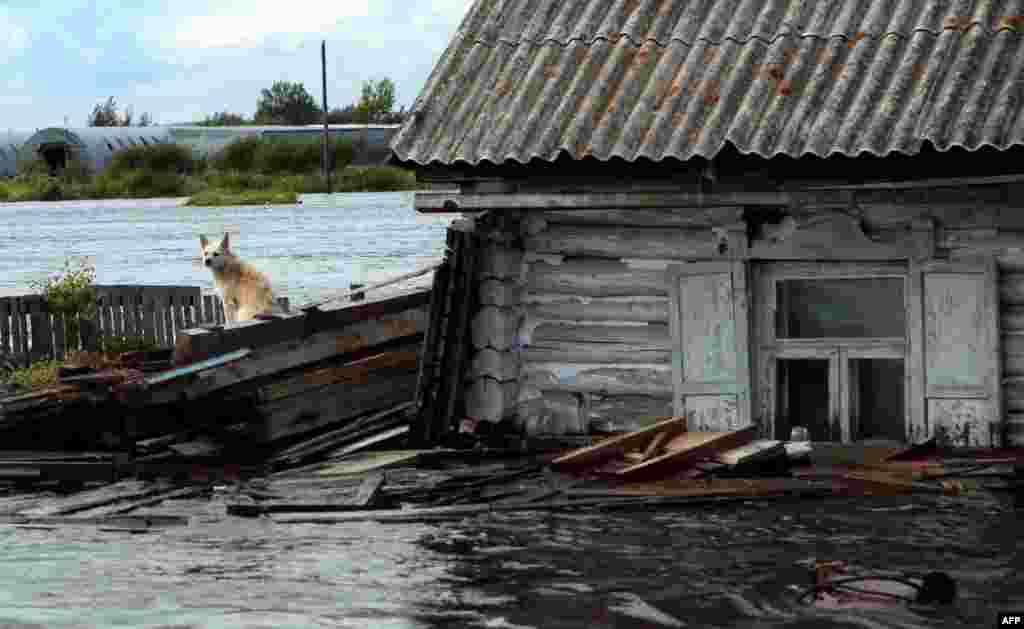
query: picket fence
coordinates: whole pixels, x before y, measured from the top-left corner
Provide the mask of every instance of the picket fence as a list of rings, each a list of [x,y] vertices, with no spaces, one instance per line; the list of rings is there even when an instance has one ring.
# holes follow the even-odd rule
[[[63,318],[48,311],[47,305],[40,295],[29,295],[0,297],[0,364],[11,366],[24,366],[34,361],[46,359],[63,359],[69,347],[96,351],[100,338],[143,338],[165,348],[173,347],[178,331],[209,324],[223,324],[225,320],[223,305],[218,295],[203,295],[198,286],[97,285],[98,306],[96,314],[91,320],[80,320],[78,338],[69,343],[66,338]],[[282,305],[287,309],[287,299],[281,299]]]

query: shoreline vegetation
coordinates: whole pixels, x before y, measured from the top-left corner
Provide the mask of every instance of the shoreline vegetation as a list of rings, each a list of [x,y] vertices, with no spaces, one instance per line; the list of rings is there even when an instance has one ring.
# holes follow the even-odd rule
[[[300,194],[327,193],[327,182],[321,171],[322,144],[318,142],[272,141],[261,138],[244,138],[231,143],[210,158],[197,158],[189,146],[169,144],[130,147],[115,153],[106,169],[98,173],[91,172],[87,164],[70,156],[66,166],[55,175],[41,158],[20,162],[15,178],[0,181],[0,202],[177,197],[188,196],[187,206],[265,205],[298,203]],[[430,187],[417,181],[413,172],[393,166],[355,166],[351,164],[355,151],[350,141],[334,141],[329,145],[330,181],[331,192],[386,192],[422,189]]]

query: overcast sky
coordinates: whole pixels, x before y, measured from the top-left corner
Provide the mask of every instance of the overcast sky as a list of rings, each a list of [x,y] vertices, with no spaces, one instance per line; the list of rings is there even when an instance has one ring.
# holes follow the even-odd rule
[[[327,40],[328,106],[332,108],[355,102],[363,81],[389,77],[395,82],[397,103],[409,108],[473,0],[248,0],[234,3],[185,0],[128,3],[103,0],[42,2],[25,0],[0,0],[0,76],[5,85],[0,95],[3,128],[30,129],[62,125],[84,126],[93,106],[112,95],[122,110],[130,105],[136,115],[149,111],[157,124],[170,124],[197,120],[222,110],[252,116],[260,90],[279,80],[302,82],[321,104],[320,42]]]

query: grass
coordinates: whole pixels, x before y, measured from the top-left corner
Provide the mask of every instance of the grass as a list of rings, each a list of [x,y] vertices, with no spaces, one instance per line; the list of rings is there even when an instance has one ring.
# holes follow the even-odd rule
[[[6,181],[0,180],[0,202],[169,197],[188,196],[191,206],[271,204],[296,203],[300,194],[327,192],[327,182],[320,172],[321,146],[318,142],[285,142],[249,138],[236,141],[208,160],[195,158],[189,147],[170,145],[136,146],[117,152],[108,167],[99,174],[91,173],[83,163],[73,159],[61,176],[51,177],[41,159],[19,164],[19,176]],[[331,187],[332,192],[376,192],[409,190],[418,188],[414,172],[390,166],[349,166],[355,149],[347,142],[335,142],[329,147],[332,166]]]
[[[257,190],[239,191],[235,192],[223,190],[205,190],[190,197],[186,204],[190,206],[220,206],[276,204],[274,205],[293,204],[298,203],[298,195],[291,191]]]

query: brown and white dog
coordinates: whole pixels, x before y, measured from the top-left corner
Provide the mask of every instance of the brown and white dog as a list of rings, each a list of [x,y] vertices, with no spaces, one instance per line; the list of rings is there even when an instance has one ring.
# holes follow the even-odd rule
[[[257,315],[270,315],[278,312],[278,307],[268,278],[254,267],[238,258],[230,248],[229,236],[226,232],[223,239],[217,246],[212,246],[204,235],[199,235],[204,266],[213,272],[215,286],[223,301],[227,321],[231,323],[261,318]]]

